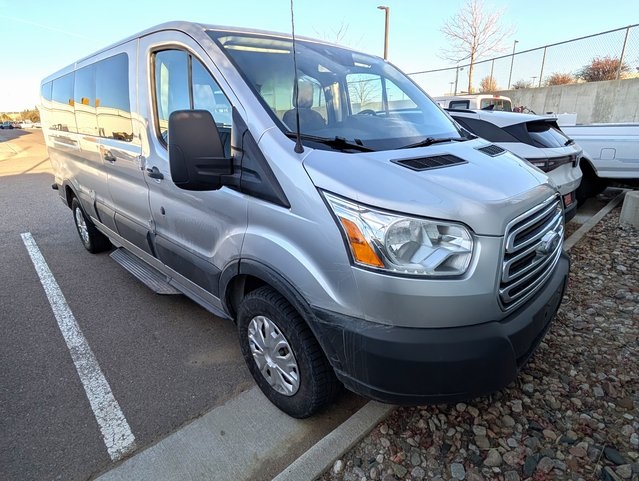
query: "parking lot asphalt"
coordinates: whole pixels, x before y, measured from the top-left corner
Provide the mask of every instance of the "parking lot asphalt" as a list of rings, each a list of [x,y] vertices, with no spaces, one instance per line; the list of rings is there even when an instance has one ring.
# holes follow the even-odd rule
[[[71,214],[50,187],[53,179],[40,131],[1,131],[0,144],[0,316],[0,480],[89,480],[117,465],[118,459],[110,455],[85,386],[72,356],[21,235],[30,233],[121,409],[135,439],[135,453],[154,444],[199,417],[255,386],[242,359],[233,323],[215,317],[183,296],[160,296],[153,293],[104,254],[92,255],[85,251],[77,237]],[[328,415],[304,425],[304,437],[272,467],[267,459],[252,468],[271,477],[363,404],[362,399],[346,393]]]

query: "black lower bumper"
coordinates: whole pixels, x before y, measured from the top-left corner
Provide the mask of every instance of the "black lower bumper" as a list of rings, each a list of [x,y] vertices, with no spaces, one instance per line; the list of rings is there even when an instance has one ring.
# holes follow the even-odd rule
[[[318,309],[313,310],[316,318],[312,327],[331,362],[339,378],[350,390],[370,398],[389,403],[418,404],[449,402],[468,399],[502,389],[516,378],[518,371],[542,340],[561,302],[568,277],[569,258],[563,253],[553,275],[534,298],[505,319],[472,326],[449,328],[407,328],[382,325]]]

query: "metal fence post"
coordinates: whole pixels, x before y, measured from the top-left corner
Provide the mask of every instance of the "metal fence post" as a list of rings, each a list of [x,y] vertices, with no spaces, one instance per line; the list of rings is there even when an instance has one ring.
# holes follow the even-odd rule
[[[493,81],[494,63],[494,58],[491,63],[490,81],[490,83],[489,87],[490,87],[492,91],[493,87]]]
[[[543,55],[540,72],[539,79],[539,87],[541,87],[543,74],[547,49],[547,45],[544,49]]]
[[[631,26],[626,27],[626,32],[619,61],[616,78],[618,80],[620,79],[625,51],[629,34]]]

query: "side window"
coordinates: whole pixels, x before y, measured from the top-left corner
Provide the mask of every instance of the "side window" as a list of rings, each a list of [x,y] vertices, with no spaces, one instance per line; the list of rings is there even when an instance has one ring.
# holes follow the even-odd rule
[[[51,113],[52,91],[52,82],[46,82],[41,87],[41,94],[40,109],[41,123],[43,128],[49,128],[51,121]]]
[[[372,110],[376,112],[382,110],[382,84],[380,76],[371,74],[348,74],[346,78],[351,107],[351,112],[354,114],[367,110]]]
[[[96,97],[95,92],[95,65],[91,65],[76,71],[75,75],[74,98],[75,115],[78,133],[88,135],[97,135],[98,132],[95,101]]]
[[[53,81],[52,92],[51,123],[50,128],[54,130],[69,132],[76,132],[76,127],[75,122],[73,93],[74,79],[73,73],[70,73]]]
[[[193,58],[192,61],[192,77],[193,109],[204,109],[210,111],[218,126],[230,128],[232,123],[232,108],[229,101],[223,93],[218,85],[205,68],[198,60]]]
[[[209,110],[219,129],[222,140],[228,155],[230,156],[230,131],[232,123],[232,105],[217,83],[199,60],[184,51],[178,50],[166,50],[157,52],[154,56],[154,68],[155,96],[154,105],[159,130],[158,134],[166,143],[168,139],[168,120],[171,113],[176,110],[197,109]]]
[[[170,113],[176,110],[190,109],[189,93],[188,70],[188,56],[185,51],[169,50],[158,52],[155,56],[155,105],[157,117],[159,124],[160,135],[166,142],[168,133],[168,121]]]
[[[123,53],[96,63],[95,103],[96,107],[98,132],[100,136],[117,140],[132,141],[133,135],[129,93],[128,56]]]

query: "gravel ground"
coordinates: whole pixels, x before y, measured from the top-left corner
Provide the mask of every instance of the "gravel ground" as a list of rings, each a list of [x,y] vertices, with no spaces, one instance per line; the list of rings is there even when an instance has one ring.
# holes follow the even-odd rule
[[[618,225],[619,209],[615,209],[571,250],[572,265],[569,286],[561,308],[547,336],[515,382],[499,393],[461,404],[415,407],[400,407],[319,478],[323,481],[402,480],[490,480],[639,480],[639,231]]]

